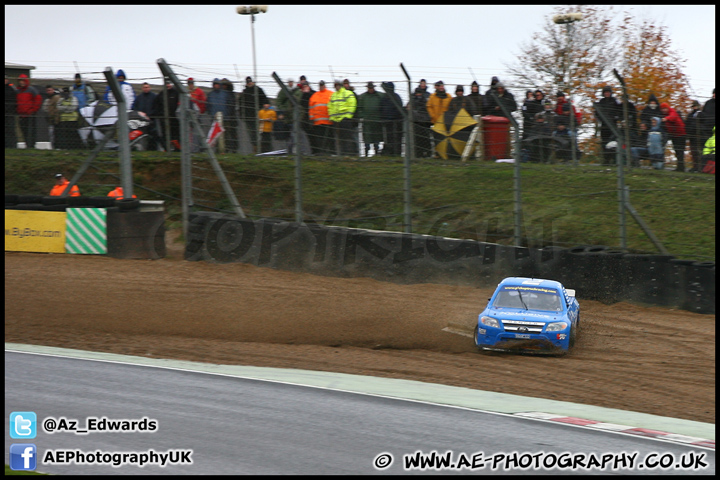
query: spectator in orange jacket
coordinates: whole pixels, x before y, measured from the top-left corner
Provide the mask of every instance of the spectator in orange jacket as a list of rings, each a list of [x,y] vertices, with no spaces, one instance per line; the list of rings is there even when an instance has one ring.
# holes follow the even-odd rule
[[[61,196],[66,189],[70,182],[61,174],[55,174],[56,184],[51,190],[49,196]],[[81,195],[76,184],[71,189],[68,196],[79,196]]]
[[[113,197],[119,200],[124,198],[124,192],[121,186],[119,186],[107,194],[108,197]],[[137,196],[133,194],[132,198],[137,198]]]
[[[313,133],[310,138],[313,154],[331,154],[331,148],[330,141],[332,137],[331,123],[328,111],[328,107],[333,92],[326,88],[325,83],[322,79],[319,83],[319,91],[315,92],[310,98],[308,106],[308,113],[309,119],[313,124]]]

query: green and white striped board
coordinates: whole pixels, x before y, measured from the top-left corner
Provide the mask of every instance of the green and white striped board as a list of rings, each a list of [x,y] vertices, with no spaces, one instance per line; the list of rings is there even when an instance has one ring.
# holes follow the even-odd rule
[[[107,222],[106,224],[107,213],[105,208],[67,208],[66,241],[66,252],[72,254],[107,254]]]

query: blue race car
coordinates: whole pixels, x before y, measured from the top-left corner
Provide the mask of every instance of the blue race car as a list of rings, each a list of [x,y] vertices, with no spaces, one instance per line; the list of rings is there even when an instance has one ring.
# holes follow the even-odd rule
[[[509,277],[501,281],[489,301],[487,306],[479,316],[474,336],[476,347],[485,350],[490,350],[564,354],[574,345],[580,320],[580,309],[574,290],[566,289],[561,283],[552,280],[517,277]]]

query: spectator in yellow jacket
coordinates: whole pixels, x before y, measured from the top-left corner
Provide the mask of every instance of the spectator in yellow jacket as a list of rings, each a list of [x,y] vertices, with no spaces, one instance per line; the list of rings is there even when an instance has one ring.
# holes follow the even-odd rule
[[[261,153],[272,151],[272,140],[273,124],[277,119],[277,115],[276,111],[272,109],[269,103],[265,103],[259,112],[258,115],[260,121],[261,137]]]
[[[448,110],[451,99],[452,101],[452,96],[445,91],[444,83],[438,80],[435,84],[436,90],[430,97],[427,102],[427,110],[431,120],[432,124],[434,124],[443,119],[444,113]]]
[[[351,91],[345,88],[343,84],[340,80],[335,80],[335,92],[331,95],[330,102],[328,106],[328,112],[331,120],[335,126],[339,142],[340,152],[343,155],[358,155],[358,151],[355,151],[355,144],[352,137],[353,129],[354,125],[353,120],[357,106],[357,100],[355,94]]]

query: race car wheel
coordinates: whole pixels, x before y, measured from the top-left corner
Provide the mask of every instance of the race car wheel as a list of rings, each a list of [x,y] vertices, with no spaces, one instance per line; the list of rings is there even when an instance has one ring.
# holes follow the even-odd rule
[[[569,342],[569,347],[571,348],[575,345],[576,341],[577,329],[578,325],[576,324],[575,326],[571,326]]]
[[[478,333],[479,326],[476,325],[474,331],[474,342],[476,347],[480,350],[482,350],[482,347],[479,346],[478,341],[479,331]]]

